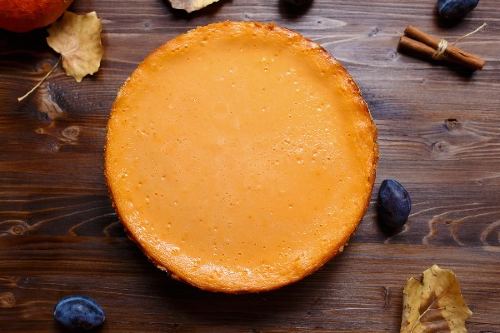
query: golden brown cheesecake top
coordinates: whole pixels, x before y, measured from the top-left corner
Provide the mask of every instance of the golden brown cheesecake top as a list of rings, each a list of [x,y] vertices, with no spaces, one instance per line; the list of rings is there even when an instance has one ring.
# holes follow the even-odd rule
[[[160,47],[143,61],[122,88],[114,104],[108,127],[106,158],[106,175],[116,208],[123,223],[131,236],[157,265],[183,280],[204,289],[228,292],[259,291],[273,289],[297,280],[317,269],[343,246],[360,221],[367,207],[374,179],[377,150],[375,127],[357,87],[343,67],[316,44],[291,31],[269,24],[242,22],[224,22],[201,27],[179,36]]]

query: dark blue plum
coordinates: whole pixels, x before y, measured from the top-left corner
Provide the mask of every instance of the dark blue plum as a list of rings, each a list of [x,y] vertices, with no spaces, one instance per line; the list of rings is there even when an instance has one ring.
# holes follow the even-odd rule
[[[471,11],[479,4],[479,0],[438,0],[438,13],[443,19],[452,21],[461,19]]]
[[[411,210],[411,199],[406,189],[398,182],[391,179],[383,181],[379,189],[378,202],[378,217],[381,224],[390,228],[401,228],[406,222]]]
[[[102,325],[105,319],[105,314],[101,307],[92,299],[88,297],[75,295],[62,298],[55,307],[54,312],[54,317],[57,322],[66,328],[75,331],[88,331],[96,328]]]
[[[297,7],[304,7],[310,5],[312,2],[312,0],[285,0],[283,1],[289,5],[291,5]]]

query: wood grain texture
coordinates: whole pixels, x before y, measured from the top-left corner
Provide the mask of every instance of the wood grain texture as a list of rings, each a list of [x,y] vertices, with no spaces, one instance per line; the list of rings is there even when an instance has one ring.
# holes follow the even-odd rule
[[[46,45],[44,30],[21,35],[0,31],[0,332],[59,332],[50,314],[58,297],[79,292],[97,298],[109,315],[104,332],[398,332],[403,286],[409,276],[416,275],[435,263],[456,271],[473,314],[468,326],[471,332],[500,332],[500,1],[485,0],[459,25],[444,28],[435,18],[435,1],[385,0],[316,0],[305,13],[292,13],[278,1],[250,0],[223,1],[191,15],[176,11],[162,0],[75,0],[74,12],[96,11],[103,20],[105,55],[100,72],[78,84],[58,69],[33,96],[22,103],[16,102],[58,59]],[[147,54],[170,38],[193,27],[220,20],[248,20],[273,21],[300,32],[323,45],[346,66],[361,87],[379,129],[380,159],[375,193],[382,179],[395,177],[409,189],[414,205],[408,225],[402,232],[387,236],[376,224],[374,193],[370,208],[346,251],[310,278],[275,292],[257,295],[231,296],[205,293],[171,280],[147,262],[136,246],[127,239],[108,198],[103,175],[103,146],[109,109],[121,84]],[[452,40],[487,21],[488,29],[463,41],[460,46],[487,59],[485,70],[471,75],[396,53],[398,36],[409,23],[420,27],[426,31]]]

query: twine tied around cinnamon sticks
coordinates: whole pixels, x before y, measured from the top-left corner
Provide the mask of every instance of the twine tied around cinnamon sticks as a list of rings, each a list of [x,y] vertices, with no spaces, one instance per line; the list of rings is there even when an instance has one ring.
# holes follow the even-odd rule
[[[444,39],[441,39],[439,43],[436,51],[432,56],[432,58],[436,60],[440,60],[443,59],[445,53],[448,46],[448,41]]]
[[[428,34],[411,25],[406,28],[404,32],[404,36],[401,37],[398,45],[398,49],[429,59],[440,61],[442,60],[458,64],[470,70],[479,70],[483,68],[485,64],[485,60],[476,55],[466,52],[455,46],[460,41],[480,31],[486,27],[486,23],[485,23],[473,31],[460,37],[452,43],[451,43],[446,40]]]

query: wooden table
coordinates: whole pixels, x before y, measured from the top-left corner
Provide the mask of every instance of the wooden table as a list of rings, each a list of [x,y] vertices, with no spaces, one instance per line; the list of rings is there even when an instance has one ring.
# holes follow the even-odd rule
[[[58,332],[52,318],[52,307],[61,296],[72,294],[92,295],[108,312],[104,332],[397,332],[399,328],[403,285],[408,277],[416,275],[435,263],[454,270],[461,281],[464,295],[474,313],[468,325],[471,332],[500,332],[500,1],[482,0],[478,8],[462,23],[453,27],[438,26],[433,0],[317,0],[305,13],[292,13],[276,1],[241,0],[223,1],[192,15],[173,10],[162,0],[77,0],[72,9],[80,13],[95,10],[103,20],[106,53],[99,73],[78,84],[59,68],[32,97],[21,103],[15,101],[38,81],[58,59],[46,45],[43,31],[22,35],[0,32],[0,332]],[[126,238],[109,200],[103,176],[103,147],[107,117],[118,88],[144,56],[168,39],[191,28],[219,20],[246,20],[273,21],[295,30],[322,44],[350,70],[362,89],[379,129],[380,159],[377,182],[369,210],[346,251],[307,279],[278,291],[256,295],[229,296],[202,292],[174,281],[148,263],[136,246]],[[490,23],[488,29],[460,43],[464,48],[487,58],[486,68],[472,76],[396,53],[397,38],[407,24],[414,24],[429,32],[454,39],[485,22]],[[379,183],[386,178],[396,178],[409,188],[415,206],[406,228],[399,234],[387,235],[376,225],[375,200]]]

